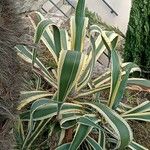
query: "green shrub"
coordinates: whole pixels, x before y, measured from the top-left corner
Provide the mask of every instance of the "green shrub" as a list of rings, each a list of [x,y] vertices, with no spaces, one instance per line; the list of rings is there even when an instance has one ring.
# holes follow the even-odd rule
[[[71,37],[69,37],[67,31],[63,29],[60,29],[49,20],[45,20],[43,16],[40,13],[36,12],[31,15],[32,23],[36,30],[35,35],[35,43],[38,44],[40,40],[43,42],[56,61],[57,67],[56,69],[49,71],[41,62],[37,57],[36,53],[37,49],[33,49],[33,52],[23,45],[15,46],[19,56],[29,63],[33,65],[34,72],[41,76],[49,84],[55,89],[55,93],[48,91],[26,91],[21,93],[22,101],[18,108],[19,110],[27,106],[31,108],[21,114],[20,115],[20,119],[17,130],[16,129],[17,135],[18,147],[23,150],[30,149],[41,134],[44,132],[45,137],[51,140],[53,135],[58,135],[56,150],[77,150],[82,144],[87,150],[92,148],[96,150],[107,149],[122,149],[129,147],[132,149],[138,148],[143,149],[147,149],[142,146],[134,142],[133,133],[127,121],[130,120],[135,120],[150,121],[150,102],[147,101],[134,108],[128,106],[122,103],[122,98],[126,85],[140,85],[146,87],[150,87],[150,81],[143,79],[133,78],[129,78],[129,74],[135,71],[139,70],[138,66],[132,63],[122,63],[116,51],[114,50],[117,42],[117,33],[105,31],[96,25],[92,25],[89,30],[85,31],[88,25],[88,18],[85,17],[85,0],[79,0],[76,10],[76,15],[71,18]],[[93,80],[91,79],[92,71],[96,61],[105,50],[107,48],[111,53],[111,58],[112,66],[110,70]],[[84,50],[84,39],[85,41],[87,31],[90,36],[89,40],[91,44],[91,51],[87,53]],[[99,97],[100,92],[106,89],[110,91],[109,98],[102,101]],[[66,140],[68,131],[71,140]],[[87,96],[92,96],[91,100],[84,98]],[[92,37],[95,32],[99,35],[96,37]]]
[[[132,6],[131,10],[130,19],[126,36],[125,50],[124,55],[124,60],[127,61],[132,61],[139,65],[141,67],[142,71],[142,76],[143,76],[150,79],[150,71],[149,73],[150,67],[150,26],[150,4],[149,0],[140,1],[138,0],[134,0]]]

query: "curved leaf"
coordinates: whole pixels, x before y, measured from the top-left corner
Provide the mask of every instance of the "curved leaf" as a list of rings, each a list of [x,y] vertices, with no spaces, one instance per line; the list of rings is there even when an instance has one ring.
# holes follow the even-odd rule
[[[36,121],[45,119],[50,118],[57,115],[58,109],[58,104],[53,102],[48,103],[50,104],[43,105],[38,108],[36,108],[36,109],[32,115],[33,119],[33,121]],[[60,112],[62,114],[70,113],[70,111],[74,112],[78,111],[82,111],[83,107],[80,105],[76,104],[64,103]],[[20,118],[23,120],[29,121],[30,117],[30,115],[31,111],[28,111],[23,113],[20,116]]]
[[[20,110],[27,105],[32,102],[38,99],[45,97],[50,97],[54,95],[50,93],[45,91],[25,91],[27,92],[22,92],[21,94],[21,98],[22,98],[21,102],[18,107],[17,109]]]
[[[87,105],[97,110],[105,119],[114,130],[117,135],[118,139],[118,143],[116,147],[117,150],[117,148],[120,149],[124,149],[124,147],[128,146],[131,141],[132,141],[133,137],[133,135],[130,127],[124,119],[120,117],[117,113],[113,111],[109,108],[106,106],[105,105],[96,103],[96,104],[89,103],[85,103],[85,105]]]
[[[57,52],[55,48],[54,39],[54,37],[51,30],[48,28],[46,28],[41,37],[42,42],[43,42],[54,58],[56,62],[58,61],[58,57]],[[33,23],[33,27],[36,29],[38,25],[41,21],[45,20],[44,16],[42,14],[38,12],[35,12],[31,13],[30,17],[29,15],[32,25]]]
[[[101,146],[92,138],[91,138],[89,135],[86,139],[91,146],[92,146],[94,150],[103,150]]]

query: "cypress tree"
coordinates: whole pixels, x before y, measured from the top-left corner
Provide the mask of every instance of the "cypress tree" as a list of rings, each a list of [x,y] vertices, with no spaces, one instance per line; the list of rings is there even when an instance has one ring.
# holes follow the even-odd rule
[[[127,61],[134,62],[140,66],[142,70],[142,76],[148,78],[150,78],[150,0],[133,0],[132,5],[130,16],[130,18],[127,32],[126,37],[125,49],[124,54],[124,59],[125,63]]]

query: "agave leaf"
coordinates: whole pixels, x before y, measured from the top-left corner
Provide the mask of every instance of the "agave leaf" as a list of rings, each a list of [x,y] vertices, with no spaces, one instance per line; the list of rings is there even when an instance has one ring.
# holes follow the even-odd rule
[[[74,87],[76,83],[80,72],[82,67],[84,56],[84,55],[79,52],[75,51],[66,51],[62,50],[60,54],[60,58],[58,66],[58,95],[57,99],[59,102],[63,102],[71,91],[73,87]]]
[[[79,24],[77,23],[81,21],[80,18],[80,17],[83,18],[85,17],[85,0],[79,0],[77,5],[76,8],[76,14],[75,12],[76,16],[76,23]]]
[[[98,77],[92,81],[92,84],[97,88],[106,83],[109,83],[111,80],[111,70],[106,71],[104,74],[103,74]],[[131,69],[130,73],[133,73],[135,71],[140,71],[139,67],[135,64],[133,63],[129,63],[131,62],[127,63],[122,63],[121,66],[122,71],[121,74],[123,77],[126,73],[127,68],[128,69],[130,65],[132,65],[132,69]]]
[[[41,99],[40,99],[34,102],[31,106],[31,107],[30,111],[28,111],[25,113],[29,115],[29,119],[28,122],[29,120],[28,127],[28,133],[26,140],[26,142],[23,143],[26,143],[27,142],[27,138],[28,138],[32,135],[31,134],[35,127],[35,122],[33,120],[33,114],[36,110],[37,109],[51,102],[49,101],[51,100],[43,98]]]
[[[105,85],[98,87],[100,88],[94,88],[83,92],[78,94],[76,97],[76,98],[83,97],[85,96],[94,94],[99,92],[110,88],[110,84],[103,84]]]
[[[34,68],[33,68],[36,73],[40,75],[49,83],[56,88],[57,87],[56,82],[52,75],[49,73],[47,69],[37,57],[34,64]],[[19,45],[15,46],[15,47],[19,56],[25,61],[31,64],[32,63],[32,59],[33,55],[28,49],[28,48],[22,45]]]
[[[35,29],[36,29],[37,26],[40,21],[45,19],[43,15],[39,12],[37,11],[35,11],[31,13],[29,17],[32,24]]]
[[[117,41],[118,37],[118,36],[119,35],[114,32],[107,31],[103,31],[100,27],[96,25],[92,25],[90,28],[90,30],[91,34],[95,32],[99,33],[100,34],[97,38],[96,43],[95,41],[96,49],[96,62],[103,53],[106,49],[107,48],[109,50],[113,49],[111,47],[115,48],[116,46]]]
[[[94,139],[89,136],[88,135],[86,139],[87,141],[90,145],[91,145],[94,150],[104,150]]]
[[[110,70],[106,72],[98,77],[92,81],[92,85],[93,84],[95,88],[97,88],[104,84],[108,82],[110,82],[111,78],[111,74]]]
[[[133,150],[148,150],[148,149],[141,145],[133,141],[132,141],[128,147],[132,149]]]
[[[91,68],[93,60],[92,62],[92,50],[89,55],[85,55],[85,60],[84,58],[83,66],[78,79],[77,90],[78,91],[79,91],[85,86],[86,86],[91,76],[91,74],[92,68]]]
[[[125,120],[116,113],[106,106],[102,104],[97,103],[95,104],[89,103],[85,103],[85,105],[87,105],[91,107],[92,108],[96,109],[105,119],[114,130],[117,135],[118,142],[116,146],[116,149],[122,149],[127,146],[128,146],[130,142],[131,142],[133,138],[133,134],[130,127]]]
[[[117,109],[118,106],[121,101],[126,87],[130,73],[136,70],[140,70],[139,69],[134,63],[128,63],[123,66],[123,69],[121,69],[121,65],[119,60],[119,56],[117,55],[116,51],[112,50],[112,69],[111,82],[111,86],[109,99],[108,106],[112,108],[113,109]],[[107,73],[106,77],[107,76],[109,75]],[[109,77],[107,77],[108,80]],[[106,79],[105,80],[106,82]]]
[[[78,148],[87,137],[88,135],[91,131],[93,127],[95,127],[101,130],[104,130],[98,125],[96,124],[101,121],[96,117],[94,116],[96,115],[86,115],[82,117],[80,117],[79,121],[78,119],[78,124],[79,124],[76,130],[76,132],[72,142],[69,149],[70,150],[78,149]]]
[[[21,99],[22,99],[17,109],[20,110],[27,105],[32,102],[38,99],[45,97],[50,97],[54,95],[50,93],[45,91],[27,91],[25,92],[21,92]]]
[[[112,48],[113,49],[115,49],[116,48],[119,36],[114,32],[111,33],[116,35],[113,36],[115,36],[111,42]],[[108,38],[111,40],[109,37]]]
[[[128,85],[136,85],[141,87],[150,89],[150,80],[148,80],[140,78],[129,78],[128,81]]]
[[[37,75],[36,76],[37,79],[36,82],[37,80],[36,87],[37,92],[41,87],[41,77]]]
[[[86,34],[85,30],[88,24],[88,20],[85,16],[85,0],[81,1],[83,0],[79,0],[77,6],[76,10],[76,14],[75,17],[73,17],[75,16],[71,17],[71,23],[70,21],[71,25],[71,48],[72,50],[81,51],[83,50],[83,44],[85,37]]]
[[[150,112],[145,112],[141,113],[139,113],[124,115],[123,118],[127,120],[139,120],[143,121],[150,122]]]
[[[100,125],[96,124],[101,121],[100,119],[95,116],[97,115],[93,115],[92,114],[88,115],[84,115],[82,118],[81,116],[78,122],[78,123],[89,126],[93,127],[97,129],[105,132],[105,131]]]
[[[79,147],[86,138],[91,131],[92,129],[92,127],[82,124],[79,124],[76,130],[75,136],[74,136],[73,140],[70,145],[69,150],[74,150],[79,148]]]
[[[101,31],[102,40],[107,49],[107,51],[108,49],[110,53],[112,49],[112,45],[111,42],[104,31]]]
[[[80,117],[81,116],[76,116],[76,119],[75,119],[69,120],[68,120],[61,125],[62,128],[65,129],[65,130],[75,126],[77,123],[77,121],[75,120]]]
[[[49,104],[50,102],[51,104],[51,99],[45,98],[46,97],[38,99],[34,102],[33,102],[30,108],[30,110],[31,112],[37,109],[38,107]]]
[[[71,143],[66,143],[56,148],[55,150],[69,150],[70,144]]]
[[[78,86],[77,91],[80,91],[83,87],[87,85],[91,78],[92,73],[95,63],[95,55],[96,57],[95,50],[96,50],[95,47],[95,42],[93,37],[91,35],[90,39],[92,46],[92,51],[90,56],[89,54],[89,57],[90,61],[87,60],[85,65],[87,66],[85,67],[83,73],[82,71],[82,75],[80,75],[80,81],[79,79],[80,83],[76,86]]]
[[[138,120],[150,122],[150,102],[148,101],[146,101],[136,107],[133,108],[128,111],[126,111],[126,112],[122,114],[122,117],[128,120]]]
[[[50,31],[50,28],[46,27],[48,28],[45,28],[43,33],[42,34],[40,38],[45,45],[52,55],[56,62],[57,64],[58,59],[59,55],[58,57],[58,52],[56,50],[54,41],[54,37],[52,32],[52,28]],[[44,16],[40,13],[38,12],[33,12],[30,16],[31,23],[32,23],[34,28],[36,29],[38,25],[41,21],[45,20]],[[53,22],[52,25],[54,25]]]
[[[27,145],[28,139],[31,135],[33,131],[34,129],[35,131],[35,126],[36,122],[34,122],[33,117],[34,112],[38,109],[44,106],[45,106],[45,105],[50,103],[49,99],[40,99],[36,101],[32,104],[30,111],[30,117],[28,125],[28,134],[24,143],[23,147],[25,147],[26,143]]]
[[[117,110],[120,114],[124,114],[123,113],[130,110],[131,108],[132,110],[132,107],[123,103],[120,102],[120,103],[116,109],[116,112]]]
[[[107,149],[105,147],[106,143],[106,139],[104,131],[100,130],[99,131],[98,143],[103,149],[103,150]]]
[[[34,39],[34,41],[37,45],[41,39],[41,38],[43,34],[47,27],[48,29],[48,26],[51,26],[55,24],[50,20],[41,20],[38,24],[36,28]]]
[[[81,17],[77,20],[80,20],[80,25],[75,24],[75,18],[73,15],[71,18],[71,50],[80,51],[82,52],[84,48],[84,42],[86,35],[86,29],[88,25],[88,18],[84,17],[84,18]]]
[[[32,115],[33,119],[33,121],[43,120],[49,118],[50,118],[57,115],[58,109],[58,104],[53,102],[49,102],[51,103],[44,105],[37,108],[36,109]],[[74,112],[75,113],[77,111],[82,111],[83,107],[80,105],[76,104],[64,103],[60,112],[60,114],[65,114],[70,113],[70,111]],[[31,114],[30,115],[31,111],[27,111],[23,113],[20,116],[21,119],[25,121],[29,121]]]
[[[112,62],[112,64],[111,73],[112,71],[111,76],[111,84],[110,93],[109,97],[108,106],[112,108],[113,107],[116,96],[119,86],[121,82],[121,74],[120,61],[118,56],[115,50],[112,50],[111,56]]]
[[[150,101],[146,101],[137,106],[133,108],[128,111],[126,111],[123,115],[129,114],[140,113],[150,111]]]
[[[43,120],[42,120],[38,123],[36,124],[38,124],[36,128],[35,127],[34,131],[30,136],[30,138],[29,136],[27,140],[26,138],[26,144],[24,141],[25,145],[24,143],[24,148],[29,149],[33,143],[43,131],[46,125],[50,122],[51,118]]]
[[[42,38],[42,34],[43,36],[44,31],[46,31],[46,29],[50,26],[52,26],[54,39],[55,51],[55,52],[58,58],[59,56],[59,54],[62,48],[61,47],[61,41],[60,32],[57,26],[55,26],[53,22],[50,20],[41,20],[38,24],[36,29],[34,41],[37,45]],[[33,56],[34,58],[32,62],[32,64],[34,60],[35,61],[36,56],[36,51],[34,51],[35,53],[33,53]]]
[[[61,41],[61,34],[59,28],[56,26],[54,25],[52,26],[53,28],[54,41],[55,47],[55,51],[58,58],[61,50],[62,50]]]
[[[72,16],[70,20],[70,26],[71,38],[71,42],[70,40],[71,44],[70,46],[72,51],[73,49],[74,51],[75,42],[76,30],[75,17]]]
[[[77,120],[82,116],[81,112],[82,113],[81,111],[78,111],[74,112],[72,114],[72,112],[65,114],[62,115],[62,118],[60,122],[61,128],[66,129],[68,129],[74,126],[75,124],[76,126]]]
[[[85,0],[79,0],[76,8],[76,12],[75,17],[72,18],[76,20],[72,22],[76,23],[75,24],[75,33],[71,32],[73,33],[72,38],[73,36],[75,41],[71,41],[75,44],[73,45],[72,43],[72,49],[74,49],[76,51],[82,51],[83,49],[84,40],[86,35],[86,29],[88,25],[88,18],[85,17]],[[73,28],[73,25],[72,26]]]
[[[40,22],[39,23],[37,26],[34,39],[34,43],[37,44],[38,44],[45,29],[46,28],[50,25],[52,25],[53,24],[51,20],[43,20]],[[32,59],[32,63],[33,67],[36,59],[37,53],[37,48],[33,48],[33,50],[32,55],[33,53],[32,57],[33,55]]]
[[[120,84],[116,95],[115,100],[112,107],[114,109],[116,109],[121,101],[126,87],[129,76],[132,68],[133,68],[133,64],[131,63],[127,66],[126,71],[126,73],[123,77],[122,75],[122,80]]]
[[[58,145],[61,145],[63,141],[64,137],[65,139],[65,134],[66,132],[65,131],[67,130],[61,129],[60,136],[59,140]]]
[[[17,121],[16,125],[13,130],[15,137],[16,143],[17,143],[16,147],[20,149],[21,149],[24,139],[25,141],[25,136],[23,128],[23,124],[21,120],[20,121],[20,117]]]

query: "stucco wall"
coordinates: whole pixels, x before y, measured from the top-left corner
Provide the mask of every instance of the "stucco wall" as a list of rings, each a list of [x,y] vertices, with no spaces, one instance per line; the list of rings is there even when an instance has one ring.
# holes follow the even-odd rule
[[[40,9],[41,7],[47,0],[0,0],[0,24],[1,26],[5,24],[7,25],[6,21],[14,20],[18,23],[16,20],[17,17],[18,19],[21,15],[22,13],[22,16],[26,14],[25,13],[36,10]]]
[[[119,28],[123,33],[126,33],[128,23],[129,19],[130,12],[131,6],[131,0],[105,0],[118,14],[118,16],[115,16],[117,15],[111,13],[110,11],[111,11],[102,0],[86,0],[88,9],[95,12],[99,14],[99,15],[102,19],[105,22],[109,24]]]
[[[10,2],[9,3],[13,2],[14,8],[16,9],[16,13],[21,13],[22,12],[36,10],[40,8],[42,4],[43,6],[44,2],[48,1],[46,0],[6,0]]]

